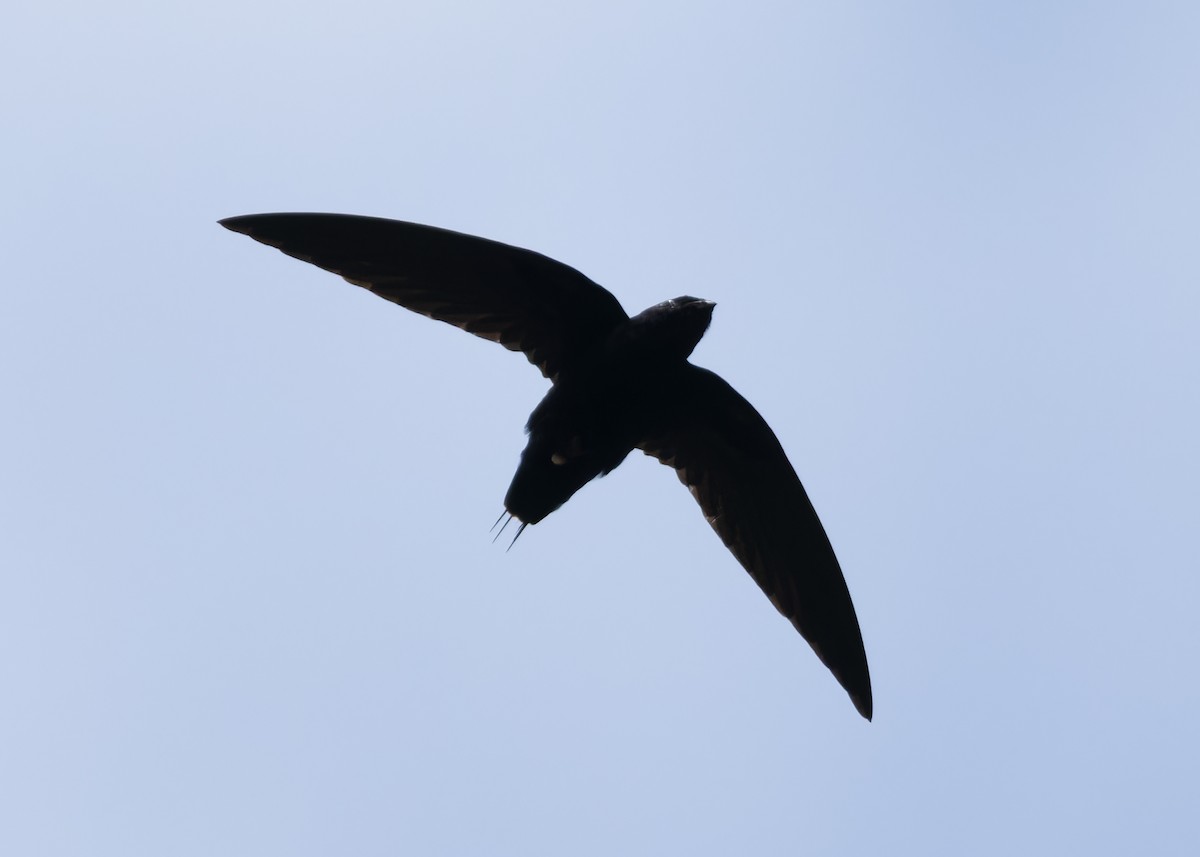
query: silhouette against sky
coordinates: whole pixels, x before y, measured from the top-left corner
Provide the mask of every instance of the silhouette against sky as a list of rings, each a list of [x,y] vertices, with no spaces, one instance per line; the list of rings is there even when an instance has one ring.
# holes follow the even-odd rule
[[[705,855],[796,853],[855,855],[1200,854],[1195,804],[1200,518],[1197,385],[1200,7],[1193,3],[544,3],[16,3],[0,32],[6,169],[0,206],[7,270],[0,324],[0,683],[0,853],[18,855]],[[213,225],[233,212],[338,210],[429,223],[566,259],[636,309],[675,295],[701,295],[719,306],[694,356],[755,405],[798,470],[849,578],[870,657],[874,720],[867,725],[657,462],[639,454],[574,497],[509,551],[489,533],[525,442],[521,429],[547,382],[491,343],[402,311]]]
[[[791,621],[850,695],[859,713],[869,721],[872,707],[869,672],[858,621],[839,564],[814,508],[773,432],[754,408],[718,376],[687,361],[711,322],[715,303],[687,295],[659,303],[630,319],[613,295],[572,268],[531,251],[427,226],[360,216],[292,213],[238,216],[220,221],[222,225],[332,272],[388,300],[522,353],[554,384],[525,424],[529,439],[504,501],[505,513],[521,522],[513,539],[557,509],[587,483],[614,470],[636,448],[673,467],[700,504],[706,519],[780,612]]]

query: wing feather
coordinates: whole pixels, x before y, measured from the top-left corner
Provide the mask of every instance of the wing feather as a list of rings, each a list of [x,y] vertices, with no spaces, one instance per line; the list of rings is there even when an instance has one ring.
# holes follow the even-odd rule
[[[754,407],[714,373],[688,365],[675,406],[675,417],[662,433],[639,444],[643,451],[675,469],[699,504],[707,521],[775,606],[792,623],[849,694],[857,710],[869,720],[873,714],[869,671],[857,616],[836,555],[815,510],[776,436]]]
[[[568,372],[628,316],[612,294],[571,267],[534,252],[448,230],[387,219],[335,214],[284,213],[240,216],[221,220],[221,225],[329,271],[396,304],[521,352],[553,382],[564,371]]]

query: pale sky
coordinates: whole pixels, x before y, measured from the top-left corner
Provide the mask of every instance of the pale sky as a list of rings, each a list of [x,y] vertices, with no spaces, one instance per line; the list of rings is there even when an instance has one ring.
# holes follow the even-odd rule
[[[878,3],[214,2],[188,7],[118,2],[24,4],[7,12],[0,47],[6,169],[0,190],[0,240],[8,266],[0,355],[0,853],[15,855],[736,855],[1192,855],[1200,852],[1197,735],[1200,297],[1200,7],[1193,3]],[[862,721],[841,689],[723,547],[671,471],[638,454],[505,549],[489,535],[546,381],[518,355],[415,315],[216,225],[222,216],[286,210],[364,213],[442,226],[534,249],[574,266],[611,290],[630,313],[682,293],[716,300],[714,323],[692,359],[728,379],[770,421],[807,488],[839,554],[860,618],[874,682],[875,722]]]

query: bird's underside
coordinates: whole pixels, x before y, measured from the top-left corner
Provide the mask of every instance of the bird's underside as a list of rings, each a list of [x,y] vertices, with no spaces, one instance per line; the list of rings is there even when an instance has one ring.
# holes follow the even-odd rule
[[[615,469],[635,447],[674,468],[721,539],[784,616],[788,618],[846,690],[861,716],[872,718],[870,677],[857,617],[834,551],[809,499],[775,435],[755,409],[720,377],[687,361],[708,325],[714,304],[687,296],[664,302],[630,319],[613,295],[572,268],[531,251],[428,226],[375,218],[326,214],[265,214],[228,218],[220,224],[336,274],[399,305],[522,352],[553,384],[529,419],[529,440],[505,500],[506,510],[526,526],[544,519],[591,479]]]

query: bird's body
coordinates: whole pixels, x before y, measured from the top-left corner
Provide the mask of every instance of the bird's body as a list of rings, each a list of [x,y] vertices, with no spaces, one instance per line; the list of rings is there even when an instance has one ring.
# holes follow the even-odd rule
[[[528,442],[505,499],[506,511],[526,526],[540,522],[591,480],[616,468],[636,448],[674,468],[696,498],[710,524],[783,615],[791,621],[849,693],[858,711],[870,720],[872,705],[869,674],[857,618],[834,552],[807,495],[773,432],[751,405],[718,376],[688,362],[711,320],[714,303],[687,296],[664,302],[630,318],[611,294],[570,267],[530,251],[432,227],[375,218],[322,214],[269,214],[229,218],[221,224],[335,273],[395,303],[523,352],[552,382],[551,388],[528,419]]]
[[[504,502],[508,512],[526,524],[536,524],[556,509],[587,482],[616,468],[634,448],[641,448],[670,429],[672,422],[684,414],[678,393],[687,386],[691,371],[699,371],[686,360],[709,324],[714,303],[690,297],[683,297],[662,303],[617,325],[589,359],[562,374],[531,415],[526,427],[530,438]]]

